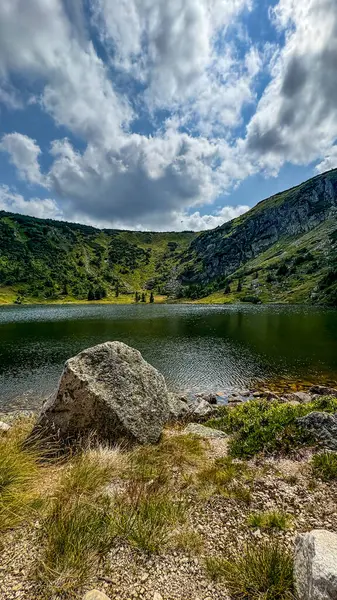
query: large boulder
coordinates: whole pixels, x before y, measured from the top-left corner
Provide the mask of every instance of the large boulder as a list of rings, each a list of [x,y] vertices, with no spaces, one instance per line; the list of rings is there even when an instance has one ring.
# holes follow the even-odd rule
[[[314,530],[308,533],[298,535],[295,542],[294,570],[295,584],[299,600],[336,600],[337,596],[337,534],[329,531],[321,530]]]
[[[88,435],[93,431],[98,439],[112,442],[123,439],[141,443],[156,443],[160,437],[164,423],[169,419],[169,399],[164,377],[143,359],[140,352],[120,342],[107,342],[85,350],[66,362],[57,392],[44,404],[37,426],[43,432],[55,433],[60,439],[70,439]]]
[[[310,433],[316,441],[326,448],[337,451],[337,414],[332,414],[315,411],[297,419],[297,424]]]

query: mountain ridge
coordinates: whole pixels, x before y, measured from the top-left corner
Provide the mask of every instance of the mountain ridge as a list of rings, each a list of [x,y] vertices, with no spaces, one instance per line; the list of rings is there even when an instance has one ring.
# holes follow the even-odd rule
[[[28,298],[52,301],[69,298],[83,300],[90,296],[111,298],[121,294],[131,295],[138,291],[152,290],[173,299],[200,301],[229,302],[250,299],[257,302],[315,302],[337,305],[337,169],[333,169],[261,201],[244,214],[212,230],[201,232],[145,232],[111,229],[99,229],[89,225],[44,219],[0,211],[0,290],[9,290],[23,301]]]

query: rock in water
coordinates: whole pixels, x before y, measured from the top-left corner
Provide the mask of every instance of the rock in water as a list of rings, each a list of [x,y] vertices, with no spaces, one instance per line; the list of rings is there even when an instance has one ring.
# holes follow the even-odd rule
[[[295,543],[295,551],[294,568],[295,584],[299,600],[336,600],[337,596],[337,535],[333,532],[321,530],[312,530],[314,531],[297,536]]]
[[[337,451],[337,414],[332,414],[314,411],[303,417],[298,418],[296,421],[300,426],[308,431],[314,438],[318,442],[324,447],[333,450]]]
[[[94,432],[99,440],[112,442],[122,439],[144,443],[156,443],[161,435],[163,425],[169,418],[169,399],[164,377],[153,367],[144,360],[140,352],[120,342],[107,342],[85,350],[66,362],[57,393],[44,404],[37,426],[43,431],[56,433],[61,439],[71,439]]]

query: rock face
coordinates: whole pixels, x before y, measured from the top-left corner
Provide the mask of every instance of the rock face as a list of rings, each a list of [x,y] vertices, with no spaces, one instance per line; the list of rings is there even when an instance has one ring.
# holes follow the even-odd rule
[[[295,583],[299,600],[336,600],[337,596],[337,535],[331,532],[322,530],[313,530],[311,532],[297,536],[295,544],[294,571]]]
[[[83,598],[83,600],[110,600],[110,598],[104,593],[97,590],[92,590],[88,592],[87,592]]]
[[[228,437],[223,431],[211,428],[198,423],[191,423],[184,429],[183,433],[188,434],[192,434],[199,437],[204,438],[226,438]]]
[[[297,423],[303,428],[307,430],[312,434],[316,441],[322,444],[326,448],[337,451],[337,414],[332,414],[314,411],[303,417],[297,418]]]
[[[140,352],[120,342],[107,342],[83,351],[66,362],[57,393],[43,405],[43,407],[37,427],[57,433],[61,439],[69,439],[95,432],[99,440],[115,441],[122,439],[144,443],[156,443],[161,435],[163,425],[169,418],[169,399],[164,377],[143,359]]]

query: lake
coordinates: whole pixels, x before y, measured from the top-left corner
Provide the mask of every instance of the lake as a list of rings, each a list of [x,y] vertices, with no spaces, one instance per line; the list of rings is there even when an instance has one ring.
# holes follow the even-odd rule
[[[43,399],[55,389],[65,360],[83,349],[108,340],[120,340],[140,350],[145,358],[165,375],[169,388],[173,390],[210,391],[225,391],[250,387],[266,382],[267,385],[286,387],[295,381],[307,386],[313,383],[337,384],[337,311],[312,307],[264,305],[260,306],[240,305],[155,305],[60,305],[0,306],[0,410],[37,408]]]

